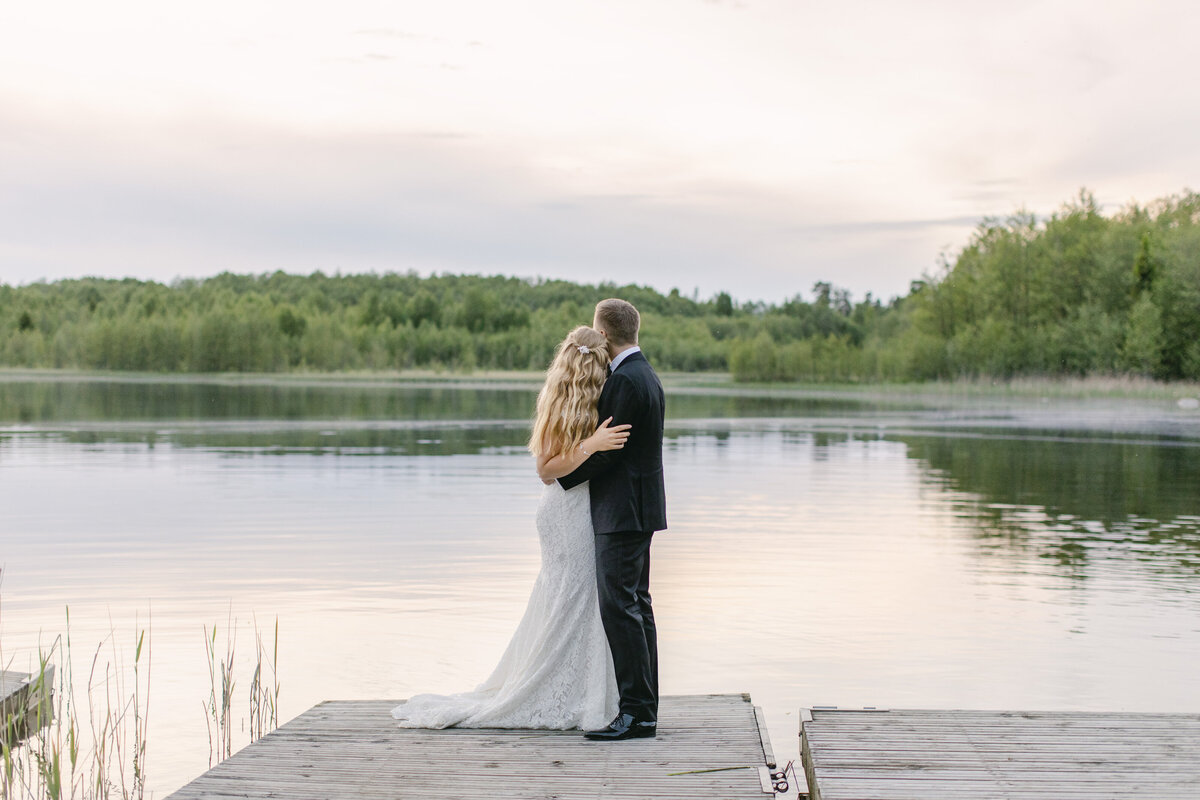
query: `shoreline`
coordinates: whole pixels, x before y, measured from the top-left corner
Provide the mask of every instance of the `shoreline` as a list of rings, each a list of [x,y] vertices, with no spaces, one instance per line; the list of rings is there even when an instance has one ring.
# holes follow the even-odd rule
[[[1021,377],[1009,379],[970,378],[915,383],[814,383],[810,382],[764,383],[736,383],[728,372],[663,372],[659,374],[667,388],[689,393],[755,397],[791,397],[881,399],[1118,399],[1177,400],[1200,399],[1200,382],[1164,382],[1143,378],[1096,376],[1067,378]],[[545,373],[535,371],[480,370],[476,371],[424,370],[258,373],[253,372],[175,373],[49,368],[0,367],[0,382],[91,382],[201,384],[264,386],[387,388],[393,386],[438,386],[503,390],[538,389]]]

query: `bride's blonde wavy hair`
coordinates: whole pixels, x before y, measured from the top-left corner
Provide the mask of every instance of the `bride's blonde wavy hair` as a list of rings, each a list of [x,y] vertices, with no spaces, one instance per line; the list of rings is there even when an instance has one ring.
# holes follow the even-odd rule
[[[597,403],[610,359],[608,344],[604,336],[590,326],[579,326],[570,332],[559,346],[547,371],[545,383],[538,396],[534,424],[528,448],[535,455],[570,452],[594,432],[598,424]]]

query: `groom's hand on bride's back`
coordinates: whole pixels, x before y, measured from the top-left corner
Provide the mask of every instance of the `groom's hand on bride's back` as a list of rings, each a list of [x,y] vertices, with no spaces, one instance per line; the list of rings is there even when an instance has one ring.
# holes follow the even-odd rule
[[[608,427],[614,417],[608,416],[600,425],[590,439],[592,446],[588,452],[598,452],[622,449],[627,441],[631,427],[629,423]]]

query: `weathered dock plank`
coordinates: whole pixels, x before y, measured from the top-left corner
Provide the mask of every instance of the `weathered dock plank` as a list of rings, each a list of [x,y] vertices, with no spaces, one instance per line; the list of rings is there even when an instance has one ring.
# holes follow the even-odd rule
[[[1160,800],[1200,797],[1200,714],[1154,714],[1087,712],[1012,712],[913,710],[868,711],[813,709],[802,714],[801,755],[812,800],[971,800],[1151,797]]]
[[[584,740],[579,731],[475,729],[424,730],[397,728],[389,713],[396,700],[326,702],[316,706],[220,764],[170,796],[175,800],[206,798],[459,798],[476,795],[499,799],[559,800],[687,798],[764,799],[759,770],[768,763],[770,748],[748,695],[663,696],[660,707],[658,738],[601,744]]]
[[[55,669],[53,665],[46,665],[41,679],[31,674],[0,670],[0,737],[11,745],[23,738],[39,725],[49,724],[51,715],[51,691],[54,681]]]

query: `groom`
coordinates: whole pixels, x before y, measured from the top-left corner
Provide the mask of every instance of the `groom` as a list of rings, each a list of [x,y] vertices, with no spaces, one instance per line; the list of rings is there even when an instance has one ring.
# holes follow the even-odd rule
[[[606,337],[612,358],[598,404],[599,419],[612,418],[612,425],[632,424],[624,449],[595,453],[576,470],[558,481],[565,490],[590,479],[590,502],[595,537],[598,592],[601,617],[612,654],[620,698],[619,713],[607,728],[585,733],[587,739],[603,741],[656,736],[658,698],[657,642],[649,588],[649,550],[653,533],[666,528],[662,448],[665,403],[662,385],[638,346],[639,314],[634,305],[619,299],[606,299],[596,305],[593,327]]]

